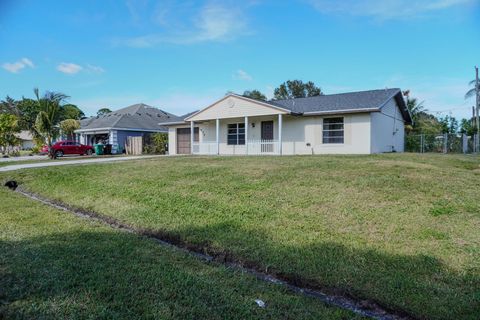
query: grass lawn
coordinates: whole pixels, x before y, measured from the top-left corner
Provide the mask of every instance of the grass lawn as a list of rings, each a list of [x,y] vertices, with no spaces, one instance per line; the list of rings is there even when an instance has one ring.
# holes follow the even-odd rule
[[[284,277],[303,285],[326,288],[364,299],[372,300],[392,309],[406,312],[417,318],[442,319],[477,319],[480,312],[480,158],[472,156],[392,154],[369,156],[241,157],[201,157],[165,158],[122,163],[40,169],[2,174],[3,178],[16,178],[27,189],[57,200],[116,218],[133,226],[180,237],[187,244],[194,245],[214,254],[225,254],[231,258]]]
[[[84,220],[67,213],[55,210],[1,188],[0,193],[1,204],[0,209],[0,319],[136,319],[141,318],[164,319],[286,318],[293,319],[356,319],[360,317],[336,308],[327,306],[315,299],[294,294],[274,285],[264,283],[251,276],[213,264],[206,264],[183,253],[159,246],[154,241]],[[267,303],[264,310],[256,305],[254,299],[261,299]]]

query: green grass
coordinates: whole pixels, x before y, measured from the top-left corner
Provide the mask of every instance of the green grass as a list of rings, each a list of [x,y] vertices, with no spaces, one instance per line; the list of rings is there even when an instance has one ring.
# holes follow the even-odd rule
[[[0,211],[0,319],[218,319],[280,318],[299,319],[358,319],[352,313],[327,306],[315,299],[294,294],[278,286],[265,283],[249,275],[214,264],[206,264],[184,253],[160,246],[151,240],[94,223],[50,208],[0,188],[1,207]],[[268,305],[263,309],[258,307],[253,300],[262,299]]]
[[[166,158],[123,163],[40,169],[11,174],[28,189],[48,197],[114,217],[135,227],[146,228],[178,236],[185,242],[215,254],[227,254],[235,259],[302,284],[348,294],[363,299],[373,300],[391,309],[404,311],[418,318],[443,319],[477,319],[480,312],[480,203],[479,199],[480,177],[480,158],[473,156],[392,154],[371,156],[241,157],[202,157]]]

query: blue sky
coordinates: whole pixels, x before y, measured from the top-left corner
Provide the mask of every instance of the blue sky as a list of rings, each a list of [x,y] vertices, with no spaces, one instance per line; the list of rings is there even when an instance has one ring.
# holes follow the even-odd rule
[[[88,114],[93,114],[101,107],[119,108],[138,102],[150,104],[176,114],[181,114],[204,107],[230,91],[241,93],[249,89],[258,89],[271,97],[276,86],[288,79],[312,80],[326,93],[333,93],[391,87],[410,89],[413,95],[424,101],[427,108],[442,115],[450,113],[458,117],[469,117],[474,100],[465,101],[463,95],[468,89],[468,82],[474,78],[474,65],[480,65],[480,0],[343,0],[312,0],[178,1],[174,0],[154,1],[141,0],[113,1],[47,1],[0,0],[0,99],[8,95],[16,98],[33,96],[33,88],[62,92],[71,96],[70,102],[76,104]]]

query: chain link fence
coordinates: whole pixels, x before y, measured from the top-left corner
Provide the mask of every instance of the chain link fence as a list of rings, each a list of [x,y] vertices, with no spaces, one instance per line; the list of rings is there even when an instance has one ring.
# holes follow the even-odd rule
[[[429,152],[444,153],[476,153],[480,152],[480,143],[478,133],[472,136],[468,136],[464,134],[412,134],[406,136],[405,143],[405,151],[410,152],[425,153]]]

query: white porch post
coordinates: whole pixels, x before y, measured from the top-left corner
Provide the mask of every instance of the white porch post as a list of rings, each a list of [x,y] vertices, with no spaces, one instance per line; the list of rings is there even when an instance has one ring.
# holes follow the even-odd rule
[[[220,121],[217,117],[216,122],[216,152],[218,156],[220,153]]]
[[[284,115],[280,114],[278,116],[278,124],[279,128],[278,132],[279,150],[279,155],[282,155],[282,132],[283,120],[283,116]]]
[[[191,132],[190,130],[191,136],[191,142],[190,140],[191,144],[191,154],[195,153],[194,152],[194,121],[192,121],[190,122],[190,126]]]
[[[245,148],[246,152],[245,150],[246,155],[248,155],[248,116],[245,116],[245,121],[244,119],[245,125],[244,123],[245,129],[244,129],[245,131]]]

